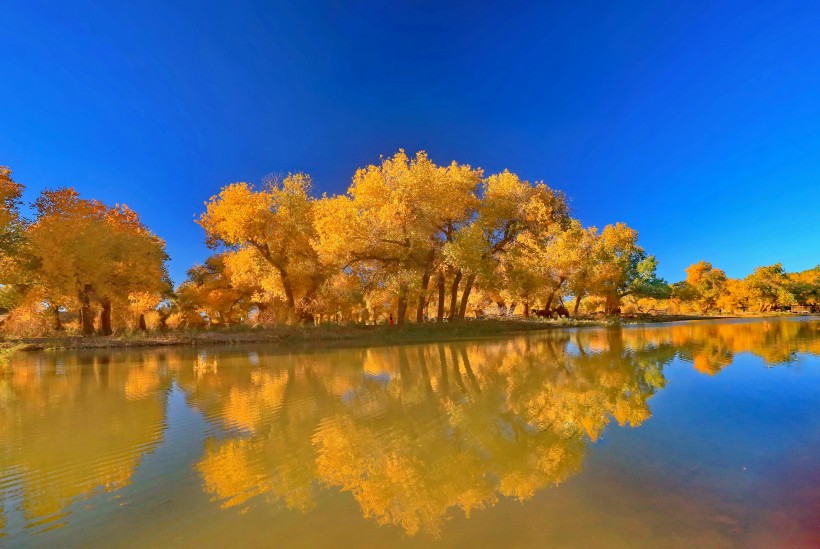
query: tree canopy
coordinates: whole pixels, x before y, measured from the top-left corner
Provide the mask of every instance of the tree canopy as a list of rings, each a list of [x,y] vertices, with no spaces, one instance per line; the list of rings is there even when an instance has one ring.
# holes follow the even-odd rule
[[[1,283],[14,292],[15,304],[20,312],[45,309],[52,316],[54,329],[62,330],[60,310],[76,311],[81,333],[88,335],[97,331],[104,336],[112,333],[112,313],[127,323],[131,307],[146,294],[156,296],[155,303],[171,290],[166,268],[167,257],[164,242],[143,225],[136,213],[124,205],[107,206],[99,201],[84,199],[72,188],[44,190],[32,205],[36,216],[24,224],[13,214],[6,216],[19,232],[12,264],[3,270]],[[17,185],[17,198],[22,189]]]
[[[410,155],[403,150],[355,171],[345,194],[316,196],[311,177],[304,172],[265,178],[259,186],[245,182],[230,183],[209,199],[197,221],[215,255],[188,270],[188,277],[172,292],[164,244],[127,205],[110,206],[81,196],[72,188],[47,189],[31,204],[32,219],[20,215],[24,187],[12,179],[9,168],[0,167],[0,308],[12,310],[2,326],[22,334],[64,330],[108,335],[114,330],[272,323],[355,322],[453,322],[485,315],[561,316],[599,314],[614,315],[648,311],[697,312],[771,311],[791,307],[817,308],[820,304],[820,267],[790,274],[780,264],[760,266],[743,279],[734,279],[704,260],[686,269],[686,279],[671,285],[657,276],[657,259],[640,245],[637,230],[622,222],[589,228],[574,217],[564,194],[541,181],[529,182],[508,169],[487,176],[482,169],[454,161],[440,166],[423,151]]]

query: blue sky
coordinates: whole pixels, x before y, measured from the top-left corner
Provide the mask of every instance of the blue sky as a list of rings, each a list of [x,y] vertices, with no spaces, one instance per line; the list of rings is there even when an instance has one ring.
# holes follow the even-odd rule
[[[0,164],[9,165],[32,199],[45,187],[71,185],[88,197],[131,206],[168,244],[173,278],[179,283],[190,265],[207,257],[201,229],[193,222],[207,198],[232,181],[260,181],[266,174],[305,171],[313,175],[318,192],[343,193],[355,169],[399,149],[425,150],[439,163],[457,160],[494,172],[507,168],[567,192],[575,215],[590,226],[624,221],[639,230],[642,244],[659,258],[661,276],[678,281],[689,264],[705,258],[734,276],[743,276],[757,265],[781,261],[788,270],[803,270],[820,262],[820,2],[508,2],[205,2],[43,2],[3,1],[0,40]]]

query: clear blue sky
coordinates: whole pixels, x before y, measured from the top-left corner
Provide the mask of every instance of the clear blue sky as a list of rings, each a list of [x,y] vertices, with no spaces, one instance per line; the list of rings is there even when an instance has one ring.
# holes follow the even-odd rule
[[[402,147],[411,152],[422,149],[442,164],[454,159],[493,171],[509,168],[529,179],[542,179],[571,196],[574,213],[587,225],[624,221],[640,231],[642,244],[659,258],[661,275],[672,281],[682,279],[685,266],[704,258],[740,277],[757,265],[782,261],[788,270],[806,269],[820,262],[820,2],[521,2],[393,2],[103,1],[41,2],[5,0],[0,9],[0,163],[10,166],[32,200],[42,188],[71,184],[86,196],[130,205],[168,244],[173,278],[179,282],[188,266],[207,257],[201,229],[192,221],[223,184],[240,180],[257,182],[268,173],[311,172],[319,192],[343,192],[356,169]]]

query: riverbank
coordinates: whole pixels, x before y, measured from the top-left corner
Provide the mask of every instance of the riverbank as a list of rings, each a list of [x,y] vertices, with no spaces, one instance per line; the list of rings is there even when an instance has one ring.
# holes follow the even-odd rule
[[[704,320],[735,317],[719,316],[666,315],[619,319],[562,319],[558,320],[524,319],[491,319],[439,324],[408,324],[401,326],[386,326],[344,325],[329,323],[313,326],[236,327],[232,328],[174,331],[155,333],[127,333],[107,337],[97,336],[84,337],[72,336],[63,336],[28,338],[10,338],[0,340],[0,348],[20,350],[115,348],[170,346],[223,345],[250,343],[290,344],[311,343],[326,345],[359,345],[418,343],[464,339],[561,328],[610,326],[691,320]]]

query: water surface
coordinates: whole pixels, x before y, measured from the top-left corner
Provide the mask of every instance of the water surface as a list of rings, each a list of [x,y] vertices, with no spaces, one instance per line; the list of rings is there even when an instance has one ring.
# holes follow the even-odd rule
[[[284,350],[269,346],[19,353],[12,358],[12,373],[0,378],[0,547],[276,546],[281,547],[818,547],[820,540],[820,321],[815,317],[778,320],[706,321],[622,328],[561,330],[464,342],[322,350]]]

